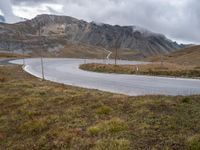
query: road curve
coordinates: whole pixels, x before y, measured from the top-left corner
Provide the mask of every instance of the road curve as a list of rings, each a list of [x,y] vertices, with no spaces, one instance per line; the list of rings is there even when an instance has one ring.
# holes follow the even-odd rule
[[[106,58],[108,60],[109,60],[111,55],[112,55],[112,52],[104,48],[105,51],[109,53],[108,54]]]
[[[200,94],[200,80],[194,79],[171,78],[163,77],[142,76],[134,75],[112,74],[90,72],[81,70],[79,69],[79,65],[85,63],[89,63],[94,62],[101,63],[105,62],[102,60],[95,60],[73,59],[56,59],[44,58],[44,67],[45,79],[48,80],[69,85],[87,88],[94,89],[116,93],[124,94],[132,96],[145,95],[173,95],[171,96],[180,95],[193,95]],[[29,73],[37,77],[41,78],[41,67],[39,57],[34,59],[26,59],[26,65],[24,69]],[[120,61],[117,63],[124,64],[138,64],[142,62],[126,61]],[[22,60],[15,60],[10,63],[18,64],[22,64]],[[109,63],[114,63],[111,59]]]

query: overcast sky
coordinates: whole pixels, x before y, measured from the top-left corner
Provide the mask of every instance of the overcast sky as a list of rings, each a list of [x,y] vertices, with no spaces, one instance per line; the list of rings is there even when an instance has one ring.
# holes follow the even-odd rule
[[[21,17],[30,19],[34,17],[39,14],[49,14],[66,15],[74,17],[88,21],[93,21],[107,23],[111,24],[128,25],[135,25],[146,28],[155,32],[162,33],[168,37],[179,42],[185,42],[200,43],[200,0],[0,0],[0,13],[2,12],[6,17],[9,22],[14,22],[17,20],[15,16],[19,16]]]

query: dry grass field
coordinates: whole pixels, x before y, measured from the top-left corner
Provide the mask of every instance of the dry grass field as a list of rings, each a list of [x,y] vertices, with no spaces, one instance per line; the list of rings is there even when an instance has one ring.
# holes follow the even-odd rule
[[[185,66],[176,64],[168,63],[162,63],[164,64],[156,63],[147,64],[137,65],[121,65],[103,64],[97,64],[94,63],[90,64],[84,64],[80,66],[81,69],[90,71],[99,72],[111,73],[128,74],[148,75],[159,76],[163,76],[182,77],[186,77],[199,78],[200,76],[200,67],[192,66]]]
[[[199,66],[200,68],[200,46],[192,46],[194,47],[190,47],[183,49],[179,50],[170,54],[163,56],[162,59],[166,62],[178,64],[188,66],[186,65],[190,65]],[[152,62],[152,60],[157,62],[161,60],[161,57],[158,56],[156,57],[148,59],[151,60]]]
[[[27,55],[23,56],[25,55],[20,54],[6,53],[0,53],[0,58],[18,58],[29,57]]]
[[[179,96],[175,97],[161,96],[150,96],[130,97],[122,95],[108,93],[95,90],[91,90],[62,85],[46,81],[42,81],[27,74],[22,71],[21,66],[8,66],[4,67],[0,66],[0,149],[5,150],[47,150],[51,149],[58,150],[62,149],[79,150],[155,150],[200,150],[200,96],[191,96],[185,97]]]

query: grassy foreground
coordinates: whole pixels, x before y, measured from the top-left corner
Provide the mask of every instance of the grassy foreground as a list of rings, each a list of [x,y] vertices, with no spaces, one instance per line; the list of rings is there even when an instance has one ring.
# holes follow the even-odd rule
[[[40,150],[60,149],[83,150],[141,150],[181,150],[200,150],[200,96],[182,97],[152,96],[131,97],[92,90],[90,90],[57,84],[45,81],[43,82],[23,72],[20,67],[11,66],[0,67],[0,149],[5,150],[25,150],[29,149]]]
[[[101,64],[97,64],[93,63],[91,64],[84,64],[80,66],[81,69],[90,71],[99,72],[113,73],[128,74],[148,75],[161,76],[165,76],[184,77],[200,77],[200,67],[194,66],[185,66],[169,63],[165,63],[162,65],[159,63],[148,64],[138,65],[123,65]]]

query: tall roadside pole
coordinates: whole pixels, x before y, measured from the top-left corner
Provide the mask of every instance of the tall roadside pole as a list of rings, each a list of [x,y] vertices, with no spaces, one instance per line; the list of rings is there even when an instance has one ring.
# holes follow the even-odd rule
[[[25,54],[23,46],[23,42],[22,44],[22,48],[23,56],[23,67],[25,67]]]
[[[22,66],[24,69],[25,65],[25,54],[23,44],[24,37],[22,32],[20,31],[18,31],[16,35],[17,35],[17,39],[21,49],[22,53],[23,66]]]
[[[25,56],[24,43],[23,44],[24,40],[24,37],[22,33],[20,32],[22,38],[21,41],[21,47],[23,55],[23,67],[25,67]]]
[[[163,56],[161,53],[161,67],[163,67],[164,63]]]
[[[42,54],[42,50],[40,54],[41,68],[42,80],[45,80],[44,71],[44,63]],[[41,32],[41,26],[39,23],[39,43],[42,44],[44,43],[42,43]]]
[[[118,52],[117,46],[116,45],[115,52],[115,65],[117,65]]]
[[[115,65],[117,65],[118,53],[118,48],[119,48],[121,44],[120,45],[119,37],[116,41],[115,48]]]

